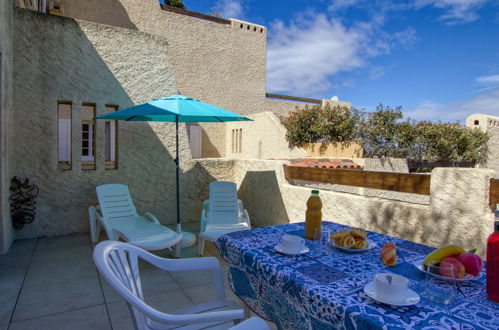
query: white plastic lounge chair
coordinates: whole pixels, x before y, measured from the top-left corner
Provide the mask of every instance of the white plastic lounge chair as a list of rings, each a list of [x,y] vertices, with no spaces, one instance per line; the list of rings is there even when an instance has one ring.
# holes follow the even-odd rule
[[[237,197],[237,185],[232,182],[219,181],[210,183],[209,188],[209,199],[203,203],[198,247],[200,256],[203,256],[204,246],[204,241],[207,240],[213,242],[223,235],[235,231],[251,229],[248,212],[244,209],[243,204]]]
[[[225,299],[224,285],[219,261],[215,257],[184,259],[167,259],[161,258],[139,248],[126,243],[114,241],[103,241],[96,246],[93,253],[94,262],[99,272],[120,296],[126,300],[135,326],[136,330],[155,329],[200,329],[230,322],[237,322],[244,319],[244,311],[235,302]],[[216,301],[201,304],[193,306],[167,314],[153,308],[144,302],[138,264],[138,257],[160,269],[171,272],[209,270],[213,271],[216,291]]]
[[[120,238],[132,244],[147,250],[158,250],[172,247],[181,241],[183,236],[166,227],[161,225],[155,216],[148,212],[143,217],[137,214],[136,209],[133,203],[127,186],[120,184],[107,184],[96,187],[99,206],[90,206],[88,210],[89,214],[91,238],[93,243],[97,242],[100,231],[100,227],[103,226],[109,240],[119,240]]]

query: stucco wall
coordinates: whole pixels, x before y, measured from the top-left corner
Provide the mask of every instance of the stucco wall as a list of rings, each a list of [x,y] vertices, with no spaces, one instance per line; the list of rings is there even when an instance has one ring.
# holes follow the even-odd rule
[[[276,116],[270,112],[264,112],[247,116],[254,121],[248,122],[230,122],[226,124],[226,142],[227,140],[226,155],[229,158],[242,159],[286,159],[306,157],[307,153],[301,148],[294,148],[290,149],[285,137],[286,131]],[[240,143],[233,141],[235,137],[234,133],[241,135],[239,153],[236,147]],[[233,130],[239,130],[239,132],[233,132]]]
[[[479,128],[483,131],[489,133],[490,137],[488,144],[489,152],[488,157],[486,163],[482,166],[495,170],[495,178],[499,178],[499,116],[494,116],[482,114],[471,114],[466,120],[466,126],[472,128]],[[498,107],[498,113],[499,111],[499,105]]]
[[[138,210],[142,212],[149,210],[156,214],[163,223],[175,223],[175,196],[174,192],[175,176],[173,157],[175,149],[174,124],[166,123],[119,122],[119,155],[118,170],[104,170],[104,122],[97,121],[96,170],[81,171],[81,117],[82,103],[91,102],[97,104],[97,114],[104,113],[106,103],[116,105],[123,108],[174,92],[176,87],[167,40],[141,32],[41,14],[17,8],[15,15],[14,65],[16,74],[14,90],[15,98],[11,137],[16,144],[9,160],[13,175],[29,178],[41,188],[37,201],[37,217],[34,223],[18,233],[18,237],[55,235],[88,231],[87,206],[96,201],[95,186],[107,183],[123,183],[129,186]],[[72,140],[72,169],[68,171],[57,170],[57,104],[59,100],[71,101],[73,105]],[[185,127],[181,124],[180,151],[182,166],[189,164],[191,157]]]
[[[8,134],[10,119],[13,109],[13,50],[12,52],[13,45],[12,30],[13,0],[4,0],[0,2],[0,52],[2,55],[1,67],[0,114],[0,254],[6,254],[15,236],[11,222],[8,202],[9,190],[9,184],[11,175],[8,164],[10,144],[8,142],[9,138]]]
[[[492,174],[492,170],[476,169],[437,168],[433,171],[432,176],[430,203],[426,205],[347,193],[321,190],[320,195],[323,202],[323,219],[352,226],[361,226],[369,230],[386,234],[437,247],[447,244],[456,244],[468,249],[477,248],[480,255],[484,256],[486,239],[493,227],[493,216],[488,204],[488,182]],[[244,203],[255,226],[262,226],[293,222],[303,221],[306,208],[306,201],[310,193],[310,188],[291,185],[285,180],[282,165],[285,161],[257,160],[239,160],[235,161],[211,160],[199,160],[200,165],[204,168],[217,180],[227,180],[228,169],[220,170],[226,166],[234,169],[233,181],[238,184],[240,198]]]

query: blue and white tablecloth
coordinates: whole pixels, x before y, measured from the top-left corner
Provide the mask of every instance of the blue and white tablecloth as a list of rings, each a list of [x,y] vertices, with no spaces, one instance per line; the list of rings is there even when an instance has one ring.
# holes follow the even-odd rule
[[[485,292],[485,276],[478,280],[460,284],[457,297],[448,305],[438,304],[421,296],[421,301],[417,305],[406,307],[395,307],[378,303],[365,295],[362,291],[347,295],[345,293],[359,286],[369,283],[377,272],[390,272],[402,275],[410,280],[409,288],[419,293],[423,292],[425,275],[414,266],[413,262],[424,258],[434,248],[368,231],[368,238],[376,243],[377,247],[368,252],[355,254],[341,252],[335,249],[328,256],[322,256],[315,242],[307,240],[307,246],[312,250],[304,255],[293,257],[280,254],[274,251],[273,247],[278,243],[283,233],[304,236],[304,223],[297,223],[236,232],[222,236],[216,243],[221,255],[229,264],[229,282],[234,292],[247,303],[250,308],[262,317],[275,322],[280,329],[495,329],[499,329],[499,306],[488,299]],[[388,242],[396,243],[399,261],[396,267],[387,267],[382,264],[380,256],[381,247]],[[349,227],[329,222],[323,222],[323,227],[335,232]]]

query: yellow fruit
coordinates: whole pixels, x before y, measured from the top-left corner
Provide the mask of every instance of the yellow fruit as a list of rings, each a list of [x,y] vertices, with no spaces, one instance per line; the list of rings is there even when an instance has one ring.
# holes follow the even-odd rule
[[[465,252],[465,250],[458,246],[452,245],[448,245],[435,250],[429,254],[427,256],[424,261],[424,266],[426,267],[430,261],[436,261],[438,262],[445,258],[450,256],[459,255]]]

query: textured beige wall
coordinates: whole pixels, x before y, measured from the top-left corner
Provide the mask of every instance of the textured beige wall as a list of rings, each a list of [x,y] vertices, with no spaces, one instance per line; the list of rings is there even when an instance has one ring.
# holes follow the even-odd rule
[[[471,114],[466,120],[466,126],[472,128],[480,128],[481,130],[490,134],[490,139],[488,143],[489,152],[485,167],[495,170],[495,178],[499,178],[499,116],[494,116],[482,114]],[[477,120],[479,124],[474,124]],[[498,110],[499,112],[499,105]]]
[[[432,194],[429,204],[419,204],[340,192],[321,190],[320,195],[323,202],[323,219],[351,226],[361,226],[370,230],[436,247],[448,244],[457,244],[466,249],[477,248],[480,255],[484,256],[486,239],[492,230],[493,216],[488,205],[488,182],[492,174],[492,170],[476,169],[437,168],[433,171],[431,189]],[[263,226],[303,221],[306,208],[306,201],[310,193],[310,188],[291,185],[284,178],[282,166],[285,161],[257,160],[207,160],[199,160],[200,165],[204,168],[217,180],[232,179],[227,174],[231,169],[235,170],[232,180],[238,184],[239,198],[244,202],[254,226]]]
[[[82,104],[86,102],[96,103],[98,115],[104,112],[106,104],[114,104],[123,108],[177,91],[167,43],[165,39],[141,32],[41,14],[27,10],[17,9],[15,15],[14,65],[16,74],[14,90],[15,96],[11,138],[16,141],[15,152],[10,154],[9,162],[13,175],[29,178],[41,188],[37,201],[37,217],[34,223],[18,233],[18,237],[57,235],[88,230],[87,207],[96,201],[95,186],[107,183],[123,183],[129,186],[139,211],[153,211],[163,223],[175,223],[175,197],[174,193],[175,175],[173,159],[175,142],[174,123],[119,122],[119,164],[116,170],[104,170],[104,121],[97,121],[96,170],[81,171],[81,128]],[[57,100],[71,101],[73,105],[72,140],[72,170],[62,171],[57,169]],[[189,166],[191,157],[184,125],[181,125],[180,150],[183,168]]]
[[[0,53],[2,54],[1,73],[1,88],[0,93],[1,97],[0,108],[0,254],[6,254],[15,236],[11,222],[8,202],[9,188],[11,173],[9,169],[8,162],[10,151],[10,146],[8,132],[11,117],[13,110],[13,55],[13,32],[12,30],[13,0],[2,0],[0,3]]]
[[[270,112],[264,112],[247,116],[254,121],[248,122],[230,122],[226,124],[226,157],[237,159],[285,159],[306,157],[307,153],[301,148],[294,148],[290,149],[285,137],[286,131],[276,116]],[[237,150],[233,146],[233,130],[241,130],[242,134],[241,145],[241,152],[232,152]]]
[[[352,141],[351,143],[310,143],[303,146],[308,156],[315,157],[325,157],[348,158],[361,158],[363,154],[363,149],[361,145]]]

